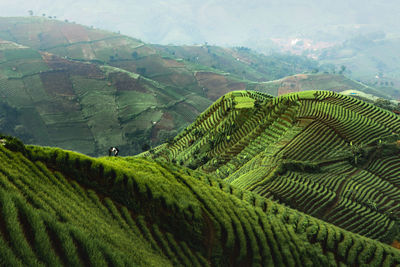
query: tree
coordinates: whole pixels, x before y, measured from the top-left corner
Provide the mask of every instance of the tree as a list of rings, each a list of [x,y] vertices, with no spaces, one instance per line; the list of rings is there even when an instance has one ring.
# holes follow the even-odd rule
[[[32,16],[33,16],[33,11],[32,10],[28,10],[29,15]]]

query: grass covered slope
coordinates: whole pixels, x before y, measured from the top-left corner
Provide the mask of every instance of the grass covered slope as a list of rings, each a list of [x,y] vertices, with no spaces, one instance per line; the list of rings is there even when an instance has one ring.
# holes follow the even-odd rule
[[[214,175],[237,187],[255,192],[259,195],[272,199],[346,229],[366,236],[390,243],[399,238],[400,200],[400,149],[399,145],[400,133],[400,118],[394,114],[354,98],[326,91],[309,91],[285,95],[275,98],[265,94],[247,91],[240,91],[226,94],[200,115],[197,120],[173,140],[155,149],[142,154],[147,157],[160,158]]]
[[[106,158],[96,159],[72,152],[48,148],[30,147],[23,153],[11,151],[5,147],[22,150],[21,146],[9,145],[6,140],[6,146],[0,146],[0,226],[0,251],[2,264],[11,266],[26,265],[93,265],[186,266],[291,266],[296,265],[319,266],[327,264],[333,266],[342,264],[351,265],[392,266],[400,263],[400,251],[381,243],[346,231],[232,186],[225,182],[202,173],[167,163],[139,158]]]

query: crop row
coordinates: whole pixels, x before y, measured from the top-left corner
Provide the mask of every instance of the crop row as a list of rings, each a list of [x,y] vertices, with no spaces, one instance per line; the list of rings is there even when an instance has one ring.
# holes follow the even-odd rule
[[[130,265],[134,262],[140,265],[184,265],[205,266],[209,264],[221,266],[241,266],[245,265],[264,266],[326,265],[354,264],[400,264],[400,256],[398,252],[377,242],[355,235],[277,204],[251,193],[237,189],[221,180],[168,163],[151,161],[138,158],[114,158],[94,159],[71,152],[54,149],[29,147],[28,157],[40,161],[33,162],[19,154],[0,148],[1,167],[1,187],[15,193],[13,200],[20,198],[23,206],[31,207],[32,212],[40,217],[37,223],[26,223],[17,216],[20,224],[14,222],[20,233],[17,237],[27,243],[26,247],[20,244],[21,249],[33,250],[31,254],[19,254],[16,248],[9,246],[14,242],[2,242],[8,244],[1,249],[2,253],[12,252],[16,260],[29,265],[51,260],[51,253],[44,255],[45,244],[49,245],[55,261],[71,265],[110,265]],[[50,229],[47,235],[49,242],[43,242],[41,248],[35,249],[35,238],[26,237],[24,233],[37,233],[40,237],[41,221]],[[132,195],[128,194],[130,186],[137,188]],[[12,228],[5,228],[2,239]],[[117,189],[121,199],[112,192]],[[23,229],[37,229],[32,232]],[[116,183],[117,178],[123,181]]]
[[[12,222],[13,226],[21,229],[25,236],[20,234],[11,242],[25,251],[19,253],[14,247],[13,251],[20,260],[22,255],[32,255],[27,258],[22,258],[23,263],[46,262],[50,265],[60,265],[57,261],[70,265],[86,265],[90,263],[97,265],[121,265],[138,262],[146,265],[146,257],[153,258],[152,252],[161,255],[166,254],[174,264],[199,266],[204,265],[205,259],[193,252],[184,241],[177,239],[171,239],[171,234],[164,230],[160,231],[156,223],[149,224],[145,217],[137,214],[109,198],[99,195],[92,190],[83,188],[77,183],[66,179],[59,173],[53,174],[41,162],[31,163],[30,161],[2,150],[1,155],[3,166],[1,174],[2,187],[13,188],[17,197],[21,199],[21,195],[26,197],[26,200],[21,200],[22,207],[32,207],[42,210],[45,216],[36,223],[52,226],[39,240],[51,239],[50,248],[35,248],[35,241],[26,233],[34,233],[35,237],[39,234],[37,229],[45,229],[45,227],[32,228],[30,216],[26,220],[19,218],[19,223]],[[68,226],[66,230],[61,233],[59,228],[60,220]],[[8,227],[5,231],[12,234],[12,229]],[[91,229],[96,232],[89,232],[84,229]],[[49,253],[41,256],[40,253],[46,253],[50,249]],[[103,238],[112,240],[104,242]],[[132,256],[131,250],[136,251]],[[40,242],[43,247],[46,243]],[[106,232],[106,237],[101,236]],[[110,246],[100,245],[104,243]],[[7,154],[10,158],[6,158]]]

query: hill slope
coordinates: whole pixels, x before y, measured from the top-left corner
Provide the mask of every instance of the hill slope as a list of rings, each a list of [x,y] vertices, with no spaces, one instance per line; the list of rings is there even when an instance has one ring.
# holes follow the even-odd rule
[[[277,266],[300,265],[317,266],[326,265],[395,265],[400,263],[399,251],[376,241],[353,234],[237,188],[199,172],[160,162],[138,158],[109,158],[95,159],[79,154],[58,149],[30,147],[25,152],[23,147],[8,139],[5,146],[0,146],[0,208],[1,218],[0,251],[2,264],[15,266],[30,265],[72,265],[77,266],[98,265],[183,266],[226,266],[273,265]],[[24,153],[10,151],[9,149],[18,150]]]
[[[0,52],[0,131],[17,136],[27,143],[57,146],[92,155],[104,155],[110,146],[118,146],[123,155],[132,155],[142,151],[141,147],[148,145],[155,146],[174,136],[195,119],[198,114],[210,105],[222,95],[233,90],[242,90],[252,88],[258,79],[279,78],[286,73],[290,62],[296,63],[296,68],[290,71],[308,70],[311,63],[293,58],[275,58],[261,57],[256,60],[257,54],[247,50],[224,49],[212,46],[207,53],[207,47],[192,47],[183,55],[169,47],[149,45],[139,40],[118,34],[99,30],[75,24],[35,17],[28,18],[0,18],[0,41]],[[199,57],[200,61],[193,61],[194,57]],[[209,64],[210,57],[213,63]]]
[[[275,98],[259,92],[241,91],[226,94],[200,115],[196,121],[170,142],[142,154],[144,157],[160,158],[214,175],[237,187],[252,191],[262,196],[267,197],[351,231],[389,243],[399,238],[400,200],[399,196],[400,154],[400,118],[394,114],[354,98],[326,91],[309,91],[285,95]]]
[[[280,78],[289,75],[315,68],[317,63],[299,56],[265,56],[254,52],[248,49],[228,49],[204,45],[188,47],[163,46],[146,44],[139,40],[118,34],[95,29],[72,23],[68,23],[39,17],[0,18],[0,38],[27,46],[33,49],[48,52],[63,57],[79,60],[91,61],[103,64],[107,64],[133,72],[167,85],[179,87],[187,87],[194,91],[200,91],[204,88],[210,91],[216,91],[221,90],[220,86],[214,86],[214,76],[208,77],[208,73],[218,74],[228,80],[226,81],[219,79],[218,83],[229,84],[240,81],[262,81]],[[230,90],[224,90],[214,100]],[[196,72],[206,73],[198,78]],[[200,79],[204,84],[198,85]],[[212,79],[208,84],[207,79]]]
[[[65,59],[48,53],[41,52],[10,42],[2,41],[0,45],[0,121],[0,130],[19,137],[28,143],[58,146],[93,155],[104,155],[110,146],[119,146],[123,154],[132,154],[140,152],[142,144],[151,142],[158,143],[172,135],[194,120],[198,113],[212,103],[208,98],[183,88],[172,88],[156,82],[137,74],[113,67]]]

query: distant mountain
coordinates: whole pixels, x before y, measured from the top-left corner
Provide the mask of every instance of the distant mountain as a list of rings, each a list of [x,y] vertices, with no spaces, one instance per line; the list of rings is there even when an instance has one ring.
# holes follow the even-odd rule
[[[245,47],[224,48],[205,44],[197,46],[170,46],[152,45],[159,51],[164,54],[184,59],[188,61],[215,69],[219,69],[237,76],[243,79],[254,81],[265,81],[272,80],[293,74],[310,71],[319,67],[316,61],[303,57],[286,54],[275,54],[267,56],[263,54],[257,53],[250,49]]]
[[[150,158],[161,159],[204,172],[219,177],[233,186],[254,192],[261,196],[271,199],[355,233],[389,243],[400,239],[399,229],[400,213],[399,182],[400,168],[400,116],[354,98],[329,91],[309,91],[287,94],[275,98],[264,93],[247,91],[236,91],[223,96],[199,116],[197,120],[172,140],[141,155]]]
[[[260,83],[255,86],[254,89],[263,92],[268,93],[274,96],[279,96],[288,93],[315,90],[327,90],[335,92],[341,92],[351,90],[355,90],[378,97],[391,99],[391,97],[376,88],[351,79],[341,74],[311,73],[298,74],[271,81]]]
[[[239,78],[246,78],[253,81],[258,80],[262,81],[280,78],[289,75],[305,71],[309,71],[318,66],[316,62],[304,57],[283,55],[266,56],[244,48],[229,49],[207,45],[197,46],[165,46],[145,44],[139,40],[119,34],[94,29],[73,23],[69,23],[38,17],[21,18],[0,18],[0,38],[6,40],[25,45],[37,50],[49,52],[59,56],[82,60],[91,60],[104,64],[108,64],[144,75],[157,81],[171,83],[177,86],[189,86],[193,78],[193,72],[204,70],[220,72],[225,74],[230,73]],[[166,79],[165,76],[172,76],[173,74],[185,77],[184,81]]]
[[[400,99],[400,81],[399,77],[400,73],[400,57],[398,52],[400,48],[400,38],[397,34],[393,36],[378,32],[374,34],[357,35],[343,43],[334,47],[325,49],[320,51],[319,60],[322,64],[331,65],[335,65],[338,70],[343,66],[347,75],[355,79],[360,80],[373,86],[379,88],[381,92],[396,99]]]
[[[228,49],[207,46],[191,47],[177,47],[148,45],[139,40],[118,34],[94,29],[80,25],[37,17],[28,18],[0,18],[0,67],[0,131],[20,137],[24,142],[62,147],[91,155],[104,155],[110,146],[118,146],[124,156],[142,152],[142,147],[153,146],[173,137],[195,119],[197,115],[210,105],[222,95],[233,90],[251,89],[260,81],[279,78],[300,71],[310,70],[316,63],[300,57],[284,56],[261,56],[246,48]]]

